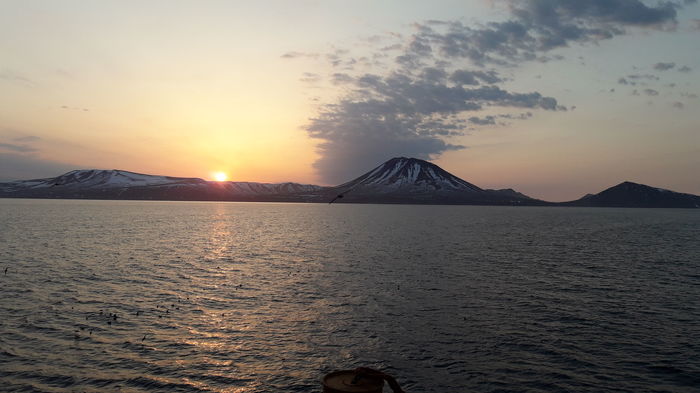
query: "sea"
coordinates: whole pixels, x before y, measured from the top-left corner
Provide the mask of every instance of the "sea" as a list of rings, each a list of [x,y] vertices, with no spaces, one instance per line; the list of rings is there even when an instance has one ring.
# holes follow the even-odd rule
[[[321,378],[331,371],[370,367],[393,374],[405,392],[700,392],[700,210],[534,207],[119,201],[0,199],[0,392],[322,392]]]

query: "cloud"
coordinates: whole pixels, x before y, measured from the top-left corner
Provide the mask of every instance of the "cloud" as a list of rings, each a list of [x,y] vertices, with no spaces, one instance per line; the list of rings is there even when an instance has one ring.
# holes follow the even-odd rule
[[[626,34],[628,29],[673,29],[676,24],[677,11],[684,5],[683,1],[665,1],[651,6],[639,0],[505,0],[510,17],[505,21],[468,25],[460,21],[429,21],[414,24],[412,34],[389,34],[387,39],[374,39],[381,44],[371,56],[353,57],[349,51],[335,48],[323,56],[332,68],[328,78],[332,86],[342,86],[336,100],[319,106],[318,112],[303,126],[310,137],[318,140],[319,159],[314,165],[323,180],[330,183],[342,182],[395,155],[406,155],[429,159],[435,158],[444,152],[465,148],[451,138],[463,135],[474,126],[490,126],[498,123],[498,119],[528,119],[534,110],[555,111],[568,110],[555,99],[539,91],[511,92],[501,71],[511,69],[529,61],[555,61],[563,58],[551,50],[575,44],[594,43]],[[650,74],[633,74],[619,79],[617,83],[635,85],[660,78]],[[529,109],[527,117],[515,114],[497,115],[489,114],[498,109]]]
[[[469,122],[473,124],[483,126],[490,125],[494,125],[498,124],[503,125],[508,124],[503,122],[497,123],[497,119],[518,120],[525,120],[533,116],[531,112],[526,112],[524,113],[512,114],[508,114],[488,115],[483,117],[473,116],[468,119]],[[575,106],[569,109],[575,109]]]
[[[321,177],[334,184],[338,184],[356,177],[362,173],[371,169],[387,158],[404,155],[424,159],[431,159],[445,151],[463,149],[465,146],[449,144],[437,137],[425,136],[417,136],[402,138],[395,138],[375,129],[367,128],[367,134],[360,135],[348,134],[345,138],[329,140],[318,146],[321,156],[313,165]],[[382,127],[387,126],[375,123],[367,126]]]
[[[627,25],[649,26],[675,22],[676,10],[682,6],[683,1],[666,1],[653,6],[649,6],[638,0],[532,0],[528,1],[510,0],[511,5],[514,9],[514,13],[523,19],[535,22],[544,27],[573,25],[590,26],[599,26],[611,23]]]
[[[655,64],[654,63],[653,68],[658,71],[664,71],[672,69],[677,65],[673,62],[659,62]]]
[[[24,144],[20,144],[4,143],[0,142],[0,150],[4,150],[9,151],[23,153],[28,153],[37,151],[37,149],[31,146]]]
[[[304,72],[300,81],[307,83],[315,83],[321,80],[321,76],[318,74],[314,73]]]
[[[475,28],[459,22],[427,23],[420,25],[417,33],[413,35],[406,55],[415,60],[416,55],[439,52],[446,57],[470,59],[476,64],[512,64],[519,61],[536,60],[550,60],[542,53],[547,51],[574,43],[596,42],[625,34],[627,27],[648,28],[672,27],[676,25],[677,10],[683,6],[684,1],[666,1],[651,7],[639,0],[507,0],[512,19],[503,22],[491,23]]]
[[[435,35],[428,31],[423,36],[434,37],[433,42],[437,42],[441,51],[449,56],[466,57],[478,62],[490,62],[499,63],[540,58],[541,52],[568,45],[573,42],[596,42],[627,33],[625,27],[638,27],[657,28],[676,24],[677,9],[682,7],[683,1],[667,1],[654,6],[649,6],[638,0],[610,0],[606,1],[592,0],[509,0],[508,2],[513,19],[505,22],[490,23],[481,28],[475,29],[456,22],[451,23],[449,34]]]
[[[51,177],[60,175],[76,168],[75,166],[65,163],[42,159],[37,156],[3,152],[0,151],[0,181],[21,180]]]
[[[652,89],[644,89],[644,93],[649,96],[658,96],[659,94],[660,93],[656,90]]]
[[[320,111],[306,126],[306,130],[311,137],[322,141],[318,148],[321,158],[315,165],[324,181],[332,183],[338,183],[348,180],[348,176],[357,175],[368,161],[376,164],[394,155],[408,155],[427,159],[436,157],[446,151],[460,149],[464,146],[447,142],[445,138],[463,135],[468,122],[479,125],[495,124],[495,119],[473,117],[464,114],[494,107],[523,108],[556,111],[566,110],[552,97],[548,97],[536,92],[511,92],[494,85],[471,86],[450,81],[449,73],[443,69],[425,68],[414,75],[392,73],[388,75],[362,74],[352,81],[352,92],[335,103],[323,105]]]
[[[471,123],[478,125],[492,125],[496,124],[494,116],[489,115],[481,118],[475,116],[468,119]]]
[[[13,138],[13,141],[20,142],[36,142],[42,139],[41,138],[37,136],[29,135],[26,136],[25,136]]]
[[[342,49],[337,49],[330,53],[326,54],[325,57],[329,64],[336,68],[347,70],[353,70],[355,65],[357,64],[357,60],[351,57],[347,59],[346,55],[348,55],[349,51]]]
[[[301,52],[294,51],[290,51],[285,53],[281,55],[281,58],[287,59],[304,58],[318,58],[319,54],[315,53]]]
[[[686,106],[681,102],[677,101],[672,103],[672,106],[677,109],[682,109]]]
[[[2,69],[0,72],[0,80],[17,83],[27,86],[33,86],[34,82],[30,79],[15,71],[8,69]]]
[[[532,112],[524,112],[526,113],[512,114],[504,114],[498,115],[498,117],[508,119],[521,120],[525,120],[532,117],[533,116]],[[573,106],[569,109],[573,109],[572,110],[576,108],[577,107]]]
[[[617,83],[621,85],[626,85],[635,86],[639,84],[643,86],[647,84],[646,81],[658,81],[661,79],[657,76],[652,74],[630,74],[623,77],[618,78]]]
[[[10,152],[17,153],[33,153],[38,151],[38,149],[30,144],[41,140],[41,138],[31,135],[26,135],[24,136],[16,137],[12,138],[9,142],[4,142],[0,141],[0,151]]]
[[[338,85],[343,84],[350,83],[354,81],[353,77],[346,73],[333,73],[331,76],[331,80],[333,84]]]
[[[660,78],[658,76],[651,74],[632,74],[625,76],[629,79],[640,80],[649,80],[658,81]]]
[[[679,70],[677,71],[681,72],[688,73],[692,71],[692,68],[691,68],[687,66],[683,66],[677,69]]]
[[[67,110],[71,110],[87,112],[90,110],[86,108],[74,107],[69,106],[65,105],[63,105],[62,104],[61,109]]]
[[[452,73],[449,78],[453,83],[464,85],[478,85],[482,83],[491,84],[500,83],[504,81],[495,70],[484,71],[460,69]]]

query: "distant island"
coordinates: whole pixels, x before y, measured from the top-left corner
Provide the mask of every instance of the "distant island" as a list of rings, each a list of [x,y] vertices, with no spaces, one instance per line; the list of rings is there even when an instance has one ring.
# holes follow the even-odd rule
[[[596,194],[589,194],[575,201],[556,203],[535,199],[511,189],[483,189],[453,175],[436,165],[416,158],[397,157],[389,160],[352,181],[336,186],[328,187],[294,183],[268,183],[220,181],[207,181],[203,179],[148,175],[119,170],[75,170],[54,178],[15,181],[0,183],[0,198],[107,199],[118,200],[236,201],[336,203],[436,204],[535,206],[627,207],[650,208],[700,208],[700,196],[667,190],[630,182],[624,182]]]

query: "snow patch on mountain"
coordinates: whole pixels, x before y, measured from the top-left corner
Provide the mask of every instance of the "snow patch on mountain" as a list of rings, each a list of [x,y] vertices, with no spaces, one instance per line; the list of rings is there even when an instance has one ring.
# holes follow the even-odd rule
[[[280,183],[267,183],[245,182],[222,182],[222,185],[228,189],[231,193],[243,195],[283,194],[296,193],[313,192],[324,188],[320,186],[288,182]]]
[[[192,183],[203,183],[203,179],[189,178],[181,178],[141,174],[137,173],[119,170],[78,170],[69,172],[54,179],[53,186],[73,186],[88,187],[115,188],[141,186],[154,186],[185,182]]]
[[[228,182],[207,181],[199,178],[188,178],[152,175],[143,174],[120,170],[75,170],[54,178],[28,180],[0,183],[0,191],[11,192],[22,190],[59,189],[92,190],[124,189],[149,187],[154,188],[177,188],[186,187],[198,189],[210,189],[223,190],[232,195],[243,195],[247,196],[300,193],[317,191],[324,188],[320,186],[301,184],[289,182],[280,183]]]

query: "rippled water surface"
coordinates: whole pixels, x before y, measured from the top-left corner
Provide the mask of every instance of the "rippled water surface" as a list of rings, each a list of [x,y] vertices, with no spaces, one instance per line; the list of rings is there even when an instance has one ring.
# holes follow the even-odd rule
[[[62,392],[320,392],[319,378],[332,370],[368,366],[389,370],[409,392],[697,392],[700,384],[700,211],[684,210],[357,205],[25,200],[0,199],[0,270],[0,326],[0,390]]]

